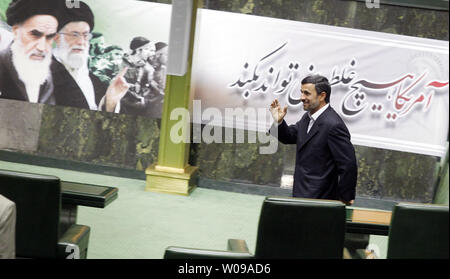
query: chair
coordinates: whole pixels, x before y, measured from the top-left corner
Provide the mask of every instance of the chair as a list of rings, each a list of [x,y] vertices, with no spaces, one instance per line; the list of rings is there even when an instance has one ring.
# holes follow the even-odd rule
[[[223,251],[188,248],[170,246],[165,250],[164,259],[252,259],[254,256],[247,252]]]
[[[390,259],[406,258],[411,259],[415,258],[428,259],[449,258],[449,207],[428,204],[400,203],[394,207],[390,227],[388,242],[387,258]]]
[[[19,172],[0,170],[0,193],[15,203],[17,211],[16,226],[16,256],[22,258],[64,258],[72,256],[74,258],[81,258],[86,257],[90,231],[90,227],[79,225],[74,225],[66,231],[60,231],[61,188],[59,177],[42,175]]]
[[[16,216],[16,210],[15,203],[4,197],[5,196],[0,195],[0,259],[10,259],[15,258],[15,238]]]
[[[228,251],[218,251],[176,247],[171,246],[167,248],[164,255],[165,259],[175,258],[194,259],[215,257],[216,258],[299,258],[307,259],[320,258],[342,258],[345,229],[345,205],[337,201],[292,198],[268,197],[263,201],[257,232],[256,247],[254,256],[249,251],[244,240],[228,239]]]

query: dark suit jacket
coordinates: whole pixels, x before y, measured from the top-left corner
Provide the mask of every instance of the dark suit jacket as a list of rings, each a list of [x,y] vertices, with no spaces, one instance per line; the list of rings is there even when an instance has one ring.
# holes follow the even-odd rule
[[[294,177],[293,197],[297,197],[327,199],[349,201],[355,199],[355,192],[357,177],[357,166],[354,148],[350,140],[350,135],[346,126],[338,114],[329,106],[318,118],[308,134],[307,131],[309,121],[309,117],[306,112],[300,121],[293,125],[288,126],[284,120],[278,127],[278,138],[280,142],[287,144],[297,144],[296,163]]]
[[[18,74],[12,61],[12,52],[10,46],[0,52],[0,98],[9,99],[19,100],[24,101],[29,101],[29,100],[24,83],[19,79]],[[55,104],[55,100],[53,94],[53,89],[54,89],[52,77],[50,76],[45,83],[41,85],[38,99],[38,103]]]
[[[56,105],[69,106],[81,108],[89,109],[88,103],[83,93],[80,88],[76,82],[64,66],[63,64],[62,64],[53,57],[53,60],[51,66],[51,71],[53,76],[54,82],[54,92],[56,103]],[[99,80],[100,79],[90,72],[89,75],[91,80],[93,84],[95,95],[95,101],[97,105],[98,105],[102,97],[105,95],[108,85]]]

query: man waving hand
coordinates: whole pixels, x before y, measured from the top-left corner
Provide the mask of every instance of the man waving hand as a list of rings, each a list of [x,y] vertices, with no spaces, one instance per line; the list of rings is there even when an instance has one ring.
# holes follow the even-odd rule
[[[354,204],[357,175],[357,167],[354,147],[350,140],[350,134],[344,122],[330,105],[331,86],[325,77],[318,75],[312,75],[303,79],[301,83],[301,99],[305,113],[299,122],[288,126],[284,119],[287,112],[287,107],[282,108],[276,98],[269,108],[274,119],[274,124],[278,130],[278,140],[285,144],[296,144],[296,163],[294,176],[293,197],[340,200],[348,205]]]

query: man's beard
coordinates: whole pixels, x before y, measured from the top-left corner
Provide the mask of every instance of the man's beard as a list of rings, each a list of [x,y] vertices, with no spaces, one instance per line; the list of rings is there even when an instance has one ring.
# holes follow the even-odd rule
[[[26,87],[40,87],[49,77],[50,71],[51,55],[40,52],[41,51],[33,50],[29,55],[25,54],[25,49],[20,39],[13,41],[11,46],[12,56],[12,61],[15,68],[18,74],[19,79],[24,83]],[[43,60],[34,60],[30,59],[31,55],[45,55]]]
[[[77,70],[83,67],[87,66],[87,63],[89,55],[89,49],[81,46],[76,46],[70,47],[67,43],[64,38],[61,38],[60,43],[53,51],[54,55],[58,58],[67,66],[73,69]],[[82,53],[74,53],[71,51],[75,49],[82,49]]]

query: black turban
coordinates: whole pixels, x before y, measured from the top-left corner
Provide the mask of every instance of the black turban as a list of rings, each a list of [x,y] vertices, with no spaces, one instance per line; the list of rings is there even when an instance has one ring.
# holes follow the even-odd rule
[[[55,17],[59,23],[63,5],[65,6],[65,0],[12,0],[9,5],[6,11],[6,16],[8,25],[13,26],[22,23],[32,16],[39,15],[50,15]]]
[[[136,49],[149,43],[150,43],[150,40],[149,40],[144,37],[137,37],[133,38],[130,44],[130,49],[132,50],[136,50]]]
[[[75,7],[70,8],[66,7],[65,6],[64,13],[62,15],[61,20],[59,24],[59,29],[61,29],[67,24],[71,22],[75,22],[82,21],[88,23],[90,27],[90,31],[92,31],[94,27],[94,15],[92,11],[88,5],[81,1],[78,2],[80,3],[79,8]]]

